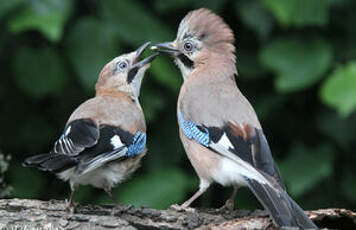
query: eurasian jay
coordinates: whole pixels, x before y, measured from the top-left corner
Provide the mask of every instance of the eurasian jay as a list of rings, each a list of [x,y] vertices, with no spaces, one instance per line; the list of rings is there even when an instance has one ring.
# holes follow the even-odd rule
[[[199,190],[189,199],[180,206],[185,209],[196,199],[205,192],[212,182],[216,182],[224,186],[234,186],[232,197],[226,202],[226,206],[233,208],[235,194],[240,186],[248,186],[278,226],[295,226],[303,228],[317,228],[313,223],[287,193],[256,114],[253,108],[237,87],[235,80],[237,73],[235,61],[234,35],[229,26],[218,16],[206,9],[198,9],[187,14],[180,23],[176,39],[172,42],[161,43],[151,47],[160,53],[172,56],[181,72],[184,82],[180,90],[177,107],[177,113],[180,137],[188,157],[200,180]]]
[[[25,159],[24,166],[34,166],[41,170],[54,173],[64,181],[69,181],[72,192],[68,204],[69,209],[73,204],[73,195],[80,185],[91,185],[105,190],[112,199],[117,203],[111,192],[112,187],[121,182],[137,169],[141,160],[146,153],[146,126],[143,112],[138,99],[142,80],[145,72],[149,67],[151,61],[158,55],[154,54],[140,61],[138,60],[150,43],[148,42],[133,52],[116,57],[103,68],[96,84],[96,96],[82,103],[71,115],[62,134],[55,143],[53,148],[49,153],[37,155]]]

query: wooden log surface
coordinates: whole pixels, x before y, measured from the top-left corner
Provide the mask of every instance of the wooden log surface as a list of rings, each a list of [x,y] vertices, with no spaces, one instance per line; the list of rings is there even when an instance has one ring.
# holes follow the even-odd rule
[[[181,211],[173,209],[161,210],[157,210],[146,207],[121,206],[120,209],[107,205],[80,205],[76,208],[76,212],[72,214],[67,211],[65,202],[56,200],[45,201],[22,199],[4,199],[0,201],[0,229],[10,230],[31,229],[41,230],[68,229],[99,229],[154,230],[158,229],[173,230],[189,229],[212,230],[267,229],[277,229],[272,223],[265,211],[256,210],[252,212],[241,210],[236,210],[232,212],[222,212],[215,209],[193,209],[186,211]],[[337,229],[356,229],[356,213],[345,209],[333,209],[331,208],[312,211],[306,211],[309,216],[320,228]]]

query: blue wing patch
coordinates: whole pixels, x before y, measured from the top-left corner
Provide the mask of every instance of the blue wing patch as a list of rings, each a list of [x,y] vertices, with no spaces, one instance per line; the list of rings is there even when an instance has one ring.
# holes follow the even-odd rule
[[[183,132],[189,139],[193,139],[197,141],[199,143],[207,147],[209,147],[210,139],[209,131],[207,128],[200,126],[198,127],[196,123],[191,120],[185,121],[180,111],[178,113],[178,117],[179,123],[181,127]]]
[[[127,157],[130,157],[139,155],[144,149],[146,145],[146,134],[139,131],[138,130],[133,138],[132,143],[128,146],[128,150],[126,154]]]

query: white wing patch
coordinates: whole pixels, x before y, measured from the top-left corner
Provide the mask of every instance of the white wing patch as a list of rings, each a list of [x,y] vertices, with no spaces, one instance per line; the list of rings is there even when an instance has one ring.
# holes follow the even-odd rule
[[[71,130],[71,126],[68,126],[68,127],[65,132],[65,136],[69,136],[67,135],[69,134]]]
[[[240,175],[247,176],[248,178],[252,178],[258,181],[263,184],[269,183],[254,167],[237,156],[228,149],[230,148],[234,148],[231,142],[225,132],[217,143],[211,142],[209,146],[211,148],[218,152],[227,158],[220,167],[224,169],[224,177],[234,177]],[[221,180],[221,184],[225,184],[229,182]],[[241,184],[241,178],[238,179]],[[231,181],[231,179],[228,180]]]
[[[56,140],[54,151],[58,153],[59,152],[63,153],[67,154],[71,154],[74,150],[75,151],[74,147],[73,142],[68,136],[70,134],[71,130],[71,126],[68,126],[65,131],[57,141]],[[60,151],[58,151],[57,147],[59,146],[60,150],[59,148]]]
[[[117,135],[113,136],[111,139],[111,143],[110,141],[111,145],[115,148],[114,149],[120,148],[119,147],[123,146],[123,144],[119,136]]]
[[[219,144],[223,146],[224,148],[229,149],[229,148],[234,149],[233,145],[232,144],[228,138],[225,132],[220,139],[217,144]]]

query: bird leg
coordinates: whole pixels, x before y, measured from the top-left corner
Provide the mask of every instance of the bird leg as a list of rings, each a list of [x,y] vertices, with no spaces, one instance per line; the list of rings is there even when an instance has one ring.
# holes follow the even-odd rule
[[[234,205],[236,194],[239,188],[239,186],[238,185],[234,185],[232,194],[231,195],[231,196],[225,203],[222,207],[217,210],[221,211],[233,211],[234,207]]]
[[[200,190],[198,190],[193,196],[184,202],[184,203],[180,206],[184,209],[188,208],[191,204],[193,202],[204,193]]]
[[[113,195],[111,191],[111,188],[107,187],[104,188],[105,191],[113,201],[115,203],[115,207],[112,209],[111,214],[113,217],[115,214],[116,213],[124,211],[124,210],[122,206],[118,201]]]
[[[113,201],[115,204],[115,206],[120,207],[121,206],[117,199],[114,197],[111,191],[112,190],[107,190],[105,189],[106,192]]]
[[[198,198],[206,191],[207,187],[201,187],[194,195],[187,200],[181,205],[179,205],[175,204],[171,206],[171,208],[177,211],[188,211],[193,212],[195,211],[194,208],[191,208],[189,207],[191,204],[193,202]]]
[[[67,201],[66,210],[69,211],[72,215],[75,211],[75,207],[77,205],[73,202],[74,194],[77,190],[78,190],[79,186],[78,184],[74,184],[72,185],[71,183],[71,193],[68,203]]]

